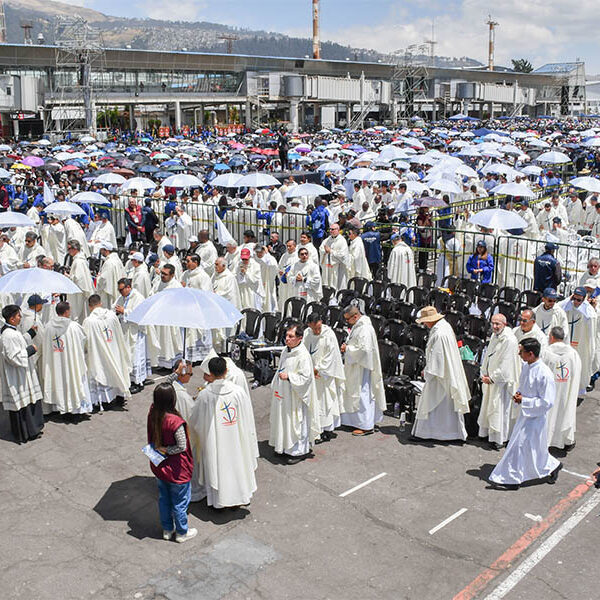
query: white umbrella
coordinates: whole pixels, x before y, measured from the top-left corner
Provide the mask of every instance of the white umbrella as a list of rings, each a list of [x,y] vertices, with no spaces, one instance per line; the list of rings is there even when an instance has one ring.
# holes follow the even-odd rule
[[[107,185],[120,185],[126,182],[126,178],[121,175],[117,173],[105,173],[92,180],[96,183]]]
[[[130,190],[134,189],[143,194],[147,190],[154,190],[157,184],[151,180],[147,178],[141,177],[134,177],[129,179],[122,184],[120,188],[119,188],[121,192]]]
[[[325,172],[330,171],[340,172],[345,170],[345,168],[342,164],[334,162],[327,162],[320,165],[317,169],[317,171],[321,172]]]
[[[600,193],[600,180],[593,177],[585,176],[577,177],[569,181],[568,184],[575,187],[588,191],[592,193]]]
[[[93,204],[110,205],[110,201],[104,196],[98,192],[86,191],[76,194],[70,198],[70,202],[81,203]]]
[[[49,205],[44,209],[47,214],[62,215],[82,215],[86,214],[84,210],[76,204],[71,202],[63,201],[59,201],[53,203]]]
[[[303,197],[301,196],[313,197],[317,196],[330,195],[332,192],[323,186],[317,184],[309,183],[303,183],[293,188],[286,194],[285,198]]]
[[[203,181],[199,178],[193,175],[185,174],[178,174],[169,177],[164,180],[161,185],[163,187],[184,188],[199,187],[203,187]]]
[[[490,229],[501,229],[505,230],[518,229],[523,229],[527,227],[527,222],[513,211],[509,211],[502,209],[485,209],[473,215],[468,219],[470,223]]]
[[[428,183],[429,188],[444,193],[461,193],[462,191],[458,184],[453,181],[446,179],[437,179],[437,180],[429,182]]]
[[[81,293],[80,288],[67,277],[59,273],[52,270],[37,268],[27,268],[14,270],[0,277],[0,293],[29,293],[48,294],[59,293],[70,294]]]
[[[12,177],[12,173],[11,173],[7,170],[3,168],[0,168],[0,178],[8,178]]]
[[[394,182],[399,181],[399,177],[393,172],[389,170],[381,169],[383,170],[378,170],[371,174],[368,181],[373,182],[377,181],[382,182]]]
[[[135,308],[128,317],[129,320],[140,325],[171,326],[189,328],[210,329],[234,326],[242,317],[241,312],[230,302],[221,296],[212,292],[186,287],[180,288],[167,289],[148,298]]]
[[[368,181],[370,177],[375,171],[369,168],[364,167],[362,168],[356,168],[351,170],[346,174],[345,179],[349,180],[358,181]]]
[[[254,172],[243,176],[237,181],[234,187],[240,188],[245,187],[254,188],[274,186],[280,186],[281,182],[271,175],[266,173]]]
[[[467,157],[480,157],[481,155],[479,151],[475,147],[471,146],[468,146],[463,148],[458,152],[458,156]]]
[[[533,176],[537,176],[541,173],[543,169],[541,167],[533,165],[529,165],[520,170],[522,173],[528,176],[532,175]]]
[[[526,185],[518,183],[507,183],[505,184],[501,184],[495,187],[491,190],[494,194],[516,196],[520,197],[524,197],[535,198],[536,194],[529,189]]]
[[[241,175],[233,173],[226,173],[217,176],[209,182],[211,186],[216,187],[220,187],[229,188],[236,187],[236,183],[241,177]]]
[[[536,161],[540,163],[555,164],[563,164],[571,162],[571,160],[568,155],[557,151],[551,151],[540,154],[537,158]]]
[[[409,181],[402,182],[406,187],[408,192],[415,193],[421,195],[425,191],[429,190],[428,186],[418,181],[409,180]]]
[[[7,211],[0,214],[0,229],[5,228],[13,227],[26,226],[35,227],[35,223],[31,219],[25,215],[21,213],[12,211]]]
[[[91,143],[96,141],[94,137],[90,135],[86,135],[82,137],[81,136],[80,141],[83,143]]]

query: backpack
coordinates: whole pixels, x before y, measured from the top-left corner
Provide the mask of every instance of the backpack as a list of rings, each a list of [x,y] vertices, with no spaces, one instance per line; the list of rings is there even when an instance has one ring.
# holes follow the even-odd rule
[[[275,374],[275,369],[271,365],[271,361],[269,356],[264,358],[258,358],[255,360],[253,372],[254,380],[260,385],[269,385],[273,379]]]

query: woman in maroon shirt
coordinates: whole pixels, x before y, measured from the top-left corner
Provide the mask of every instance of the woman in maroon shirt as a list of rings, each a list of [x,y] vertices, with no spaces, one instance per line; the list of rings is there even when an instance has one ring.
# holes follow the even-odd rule
[[[157,451],[167,457],[159,465],[149,464],[158,481],[160,518],[163,530],[163,539],[170,540],[175,532],[176,541],[182,543],[196,536],[198,530],[188,527],[187,511],[191,496],[191,480],[193,469],[193,458],[187,431],[187,425],[176,409],[176,394],[172,385],[165,383],[156,386],[148,417],[148,442],[152,444]]]

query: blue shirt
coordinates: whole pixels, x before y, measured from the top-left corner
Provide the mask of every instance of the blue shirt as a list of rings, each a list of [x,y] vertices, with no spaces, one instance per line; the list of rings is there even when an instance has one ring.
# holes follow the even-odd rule
[[[369,264],[378,263],[382,262],[381,234],[377,231],[367,231],[361,235],[365,249],[365,255]]]

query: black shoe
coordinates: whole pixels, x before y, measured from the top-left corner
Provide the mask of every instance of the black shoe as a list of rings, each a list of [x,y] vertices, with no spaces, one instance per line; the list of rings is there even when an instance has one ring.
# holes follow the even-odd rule
[[[329,441],[327,437],[325,436],[325,432],[322,432],[320,437],[316,438],[314,442],[315,445],[318,445],[323,443],[324,442]]]
[[[575,448],[576,444],[576,442],[571,443],[573,444],[569,444],[564,446],[564,450],[567,452],[569,452]]]
[[[289,456],[287,459],[286,464],[289,465],[294,465],[299,463],[309,458],[315,457],[312,451],[311,450],[310,452],[304,455],[296,456]]]
[[[552,472],[548,477],[548,483],[551,484],[555,484],[558,478],[558,475],[560,471],[563,467],[563,463],[559,463],[559,464]]]
[[[504,447],[503,444],[501,444],[494,442],[489,442],[489,448],[493,450],[498,451],[502,449]]]

